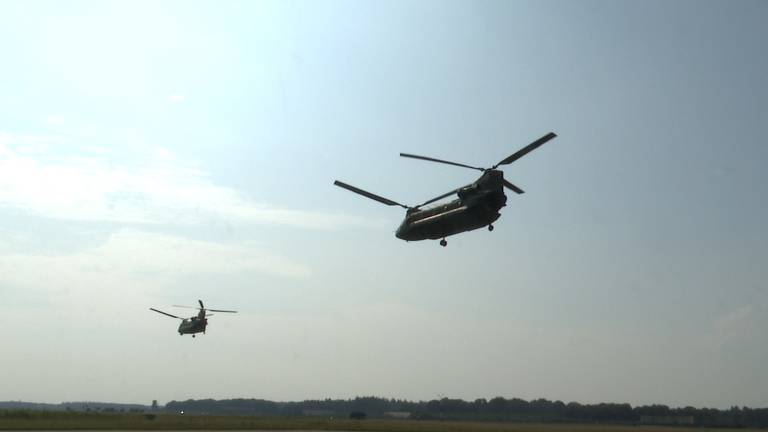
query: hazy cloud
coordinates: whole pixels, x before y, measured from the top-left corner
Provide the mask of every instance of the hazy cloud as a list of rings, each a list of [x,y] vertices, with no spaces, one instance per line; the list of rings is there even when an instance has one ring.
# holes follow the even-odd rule
[[[232,274],[252,271],[287,277],[303,277],[309,274],[309,268],[252,245],[230,245],[194,240],[168,235],[132,230],[121,230],[114,233],[101,245],[85,250],[69,254],[10,254],[0,255],[0,280],[4,285],[24,288],[49,290],[54,293],[60,290],[71,292],[101,290],[103,286],[111,286],[118,281],[117,285],[133,285],[133,291],[142,291],[141,286],[156,285],[185,276],[201,274]]]
[[[744,337],[748,337],[758,332],[760,328],[756,318],[755,307],[751,304],[746,304],[725,313],[715,319],[713,329],[713,335],[717,342],[722,343],[730,339]]]

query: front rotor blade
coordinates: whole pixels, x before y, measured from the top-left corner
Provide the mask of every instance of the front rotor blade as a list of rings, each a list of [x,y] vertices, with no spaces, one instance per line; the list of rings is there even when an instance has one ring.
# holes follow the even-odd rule
[[[504,165],[509,164],[517,160],[557,136],[555,133],[551,132],[550,133],[542,137],[523,148],[500,162],[493,166],[493,170],[500,165]]]
[[[515,185],[506,180],[503,180],[505,186],[518,194],[522,194],[525,192],[524,191]]]
[[[218,312],[235,313],[237,313],[237,311],[229,310],[221,310],[211,309],[207,309],[207,311]]]
[[[371,199],[390,206],[399,206],[408,209],[409,207],[405,205],[399,203],[363,190],[353,186],[347,184],[337,180],[333,182],[335,185]]]
[[[174,307],[184,308],[189,309],[193,309],[197,310],[202,309],[198,307],[194,307],[182,305],[171,305]]]
[[[447,197],[451,195],[456,193],[462,189],[469,187],[471,184],[470,185],[466,185],[441,195],[437,197],[431,199],[423,203],[416,207],[421,207]]]
[[[417,208],[427,205],[442,199],[451,195],[457,192],[459,190],[457,189],[444,194],[437,197],[431,199],[417,206]]]
[[[202,301],[200,300],[198,300],[201,309],[205,309]]]
[[[182,319],[182,318],[159,310],[154,308],[148,308],[151,310],[164,315],[174,318],[178,319]]]
[[[462,167],[473,169],[481,171],[485,171],[485,169],[483,168],[471,166],[464,164],[448,161],[438,159],[429,157],[410,154],[404,153],[400,153],[400,157],[412,158],[441,163]]]

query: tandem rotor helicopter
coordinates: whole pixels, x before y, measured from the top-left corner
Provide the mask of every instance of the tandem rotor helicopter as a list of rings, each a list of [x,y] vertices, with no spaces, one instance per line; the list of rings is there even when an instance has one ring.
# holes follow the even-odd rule
[[[229,310],[206,309],[202,301],[198,300],[200,307],[196,307],[173,305],[174,307],[178,307],[194,309],[198,309],[199,311],[197,315],[190,318],[182,318],[172,314],[153,308],[148,308],[151,310],[164,315],[181,320],[181,322],[178,328],[179,335],[187,334],[191,334],[194,339],[196,333],[203,333],[204,335],[208,323],[207,316],[212,316],[212,314],[207,314],[208,311],[214,312],[235,313],[237,311]]]
[[[506,187],[519,195],[525,192],[521,189],[503,178],[503,171],[496,169],[501,165],[510,164],[557,136],[554,132],[550,132],[489,168],[484,168],[422,156],[404,153],[400,153],[401,157],[412,158],[441,163],[478,170],[483,173],[476,181],[429,200],[416,206],[407,206],[336,180],[335,185],[389,206],[399,206],[406,209],[406,216],[396,232],[396,237],[406,241],[415,241],[429,239],[441,239],[440,246],[447,246],[445,237],[487,226],[489,231],[494,230],[492,223],[500,217],[499,210],[506,205],[507,198],[502,188]],[[454,194],[458,194],[458,198],[448,203],[427,209],[420,208]]]

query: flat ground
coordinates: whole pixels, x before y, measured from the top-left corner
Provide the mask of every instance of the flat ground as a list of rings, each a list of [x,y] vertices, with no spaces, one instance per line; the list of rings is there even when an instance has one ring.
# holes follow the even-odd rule
[[[751,429],[721,429],[595,424],[557,424],[430,421],[392,420],[356,420],[303,417],[291,418],[240,416],[207,416],[160,414],[154,416],[142,414],[108,414],[11,411],[0,413],[0,430],[51,430],[89,430],[93,431],[162,430],[191,431],[211,430],[314,431],[361,431],[384,432],[584,432],[723,432],[732,431],[747,432]]]

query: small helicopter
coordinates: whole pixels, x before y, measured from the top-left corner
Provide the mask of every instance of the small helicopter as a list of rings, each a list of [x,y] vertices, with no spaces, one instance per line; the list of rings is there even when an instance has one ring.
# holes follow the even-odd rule
[[[151,310],[164,315],[181,320],[178,330],[180,335],[187,334],[192,334],[193,339],[196,333],[203,333],[204,335],[208,323],[207,316],[211,316],[213,314],[206,314],[206,311],[232,313],[236,313],[236,311],[230,310],[226,310],[206,309],[202,301],[198,300],[200,307],[196,307],[173,305],[174,307],[178,307],[194,309],[198,309],[199,311],[197,315],[190,318],[182,318],[172,314],[153,308],[148,308]]]
[[[401,157],[411,158],[447,164],[477,170],[483,173],[476,181],[436,197],[416,206],[408,206],[374,194],[337,180],[333,181],[335,185],[389,206],[399,206],[406,209],[406,216],[396,232],[396,237],[406,241],[415,241],[429,239],[441,239],[440,245],[444,247],[448,244],[444,237],[487,226],[490,232],[494,229],[493,224],[500,216],[499,210],[506,205],[507,198],[503,191],[504,186],[518,194],[523,194],[523,190],[503,178],[503,171],[496,169],[501,165],[510,164],[557,136],[554,132],[550,132],[489,168],[484,168],[423,156],[404,153],[400,153]],[[422,207],[447,197],[457,193],[458,198],[448,203],[426,209]]]

